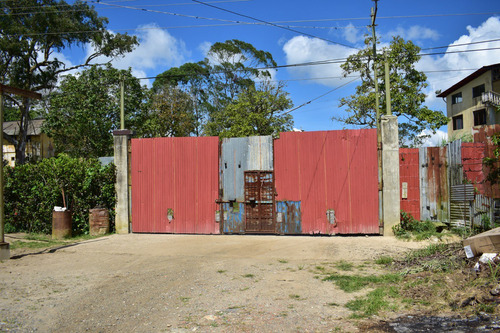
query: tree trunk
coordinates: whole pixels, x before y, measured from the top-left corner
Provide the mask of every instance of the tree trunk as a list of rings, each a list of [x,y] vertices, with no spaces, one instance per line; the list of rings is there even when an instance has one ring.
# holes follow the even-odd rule
[[[16,161],[16,165],[20,165],[25,164],[26,160],[26,149],[27,137],[29,121],[29,112],[30,108],[29,99],[23,99],[23,103],[20,105],[21,117],[19,125],[19,131],[18,136],[17,145],[15,145]]]

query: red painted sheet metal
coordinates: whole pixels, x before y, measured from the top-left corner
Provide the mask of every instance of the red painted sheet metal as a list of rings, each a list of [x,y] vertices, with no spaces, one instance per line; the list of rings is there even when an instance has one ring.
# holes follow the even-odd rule
[[[280,133],[280,138],[274,142],[275,166],[275,178],[277,193],[276,201],[301,201],[302,225],[302,233],[307,234],[315,233],[328,234],[338,233],[342,234],[373,233],[379,233],[378,204],[378,178],[376,130],[344,130],[340,131],[296,132]],[[335,211],[335,223],[328,223],[326,212],[331,209]]]
[[[467,180],[470,181],[479,192],[484,195],[487,186],[485,186],[485,174],[483,171],[483,158],[485,157],[486,143],[474,142],[476,143],[462,143],[462,162],[464,175]]]
[[[474,130],[474,143],[481,143],[485,144],[484,151],[484,157],[495,158],[495,152],[496,146],[491,139],[493,135],[500,132],[500,124],[484,126]],[[497,184],[492,184],[486,180],[483,184],[483,188],[480,190],[481,194],[491,198],[500,198],[500,186]],[[490,171],[488,167],[483,166],[484,177],[486,177]]]
[[[419,152],[419,148],[402,148],[399,150],[400,156],[400,186],[401,200],[400,202],[401,210],[412,215],[415,219],[420,220],[420,197]],[[403,198],[403,183],[406,183],[406,198]]]
[[[208,234],[219,233],[219,224],[215,222],[215,213],[217,209],[216,199],[218,198],[218,137],[180,138],[132,139],[132,232],[165,233],[185,233]]]

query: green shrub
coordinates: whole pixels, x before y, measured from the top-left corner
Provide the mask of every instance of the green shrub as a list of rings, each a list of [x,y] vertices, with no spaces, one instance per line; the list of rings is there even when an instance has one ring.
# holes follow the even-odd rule
[[[400,223],[392,227],[393,232],[396,237],[405,239],[409,239],[413,236],[418,240],[427,239],[432,236],[437,235],[436,228],[435,224],[431,221],[419,221],[415,219],[412,215],[405,212],[401,210],[400,217]]]
[[[88,233],[88,223],[89,209],[99,206],[109,209],[110,215],[110,228],[114,226],[115,187],[115,165],[102,166],[97,159],[73,158],[61,153],[58,157],[45,159],[38,163],[21,165],[13,168],[8,166],[4,166],[5,184],[5,212],[6,230],[13,232],[33,232],[50,233],[52,228],[52,213],[54,206],[65,206],[72,211],[72,226],[74,234]]]

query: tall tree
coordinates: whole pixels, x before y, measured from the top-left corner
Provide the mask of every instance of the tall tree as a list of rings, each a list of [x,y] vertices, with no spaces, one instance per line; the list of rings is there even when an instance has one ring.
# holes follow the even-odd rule
[[[290,131],[293,127],[292,115],[281,113],[285,110],[292,107],[292,103],[287,94],[283,89],[285,85],[281,84],[275,85],[265,80],[261,85],[256,88],[251,86],[240,93],[236,99],[215,115],[214,120],[207,125],[207,132],[212,135],[218,135],[222,137],[240,137],[256,135],[272,135],[276,136],[279,132]]]
[[[72,70],[89,65],[91,61],[100,56],[117,57],[133,50],[137,42],[136,38],[123,34],[113,34],[106,30],[108,20],[103,17],[99,17],[96,11],[84,1],[78,0],[70,4],[63,0],[20,0],[16,1],[0,1],[0,11],[3,17],[0,21],[0,82],[14,87],[37,92],[45,92],[55,87],[60,74]],[[4,136],[16,147],[16,163],[23,164],[25,160],[25,150],[27,138],[27,132],[31,105],[29,99],[12,96],[7,96],[10,102],[18,108],[19,112],[20,134],[16,137]],[[80,46],[90,44],[95,51],[86,58],[83,63],[68,67],[54,54],[72,46]]]
[[[153,89],[150,95],[150,102],[142,117],[142,123],[138,128],[138,135],[142,137],[166,137],[189,136],[196,131],[196,117],[193,106],[193,101],[190,95],[181,90],[175,86],[166,84],[160,88]]]
[[[132,76],[130,69],[128,71],[115,69],[109,65],[104,67],[95,65],[76,75],[67,75],[63,80],[57,92],[51,93],[49,111],[44,126],[44,131],[54,139],[55,147],[57,152],[63,152],[76,157],[99,157],[113,155],[113,145],[112,130],[117,129],[120,115],[120,79],[123,79],[127,88],[124,96],[125,120],[126,128],[135,129],[142,124],[146,98],[146,88],[140,86],[140,81]]]
[[[154,84],[154,89],[166,84],[174,85],[189,94],[193,100],[193,107],[197,124],[194,135],[217,135],[218,133],[208,129],[218,128],[213,122],[221,122],[221,110],[234,101],[241,92],[251,88],[255,88],[255,79],[271,78],[271,73],[267,70],[256,69],[259,67],[271,67],[277,65],[272,56],[269,52],[256,49],[253,45],[236,39],[216,43],[212,45],[205,60],[195,63],[187,63],[177,68],[172,68],[158,76]]]
[[[415,69],[415,65],[420,58],[419,53],[421,49],[410,41],[405,41],[400,37],[394,37],[388,48],[383,48],[377,57],[376,62],[378,73],[384,73],[383,53],[387,52],[390,68],[390,83],[392,114],[398,116],[400,145],[406,145],[410,144],[419,145],[425,137],[420,134],[425,129],[430,129],[435,133],[437,129],[447,124],[447,117],[440,111],[431,110],[424,104],[426,96],[423,91],[427,86],[427,78],[425,74]],[[349,124],[363,126],[371,128],[376,127],[375,94],[374,90],[373,65],[374,58],[371,46],[371,38],[367,38],[365,42],[366,48],[349,57],[342,66],[344,77],[357,72],[361,77],[362,82],[356,89],[355,94],[341,99],[339,106],[346,107],[347,117],[333,117],[333,119]],[[379,79],[379,83],[381,114],[386,113],[385,100],[385,81]]]

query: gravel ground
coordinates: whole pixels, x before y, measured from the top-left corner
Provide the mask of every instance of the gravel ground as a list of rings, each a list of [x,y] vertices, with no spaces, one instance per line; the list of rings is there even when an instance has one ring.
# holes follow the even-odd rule
[[[13,259],[0,263],[0,331],[32,332],[222,332],[304,332],[357,331],[356,323],[348,319],[350,311],[343,307],[345,303],[366,292],[347,294],[336,288],[334,284],[316,279],[314,271],[317,266],[329,267],[342,260],[358,265],[371,261],[382,255],[396,256],[411,248],[421,247],[426,244],[399,241],[392,237],[364,236],[355,237],[225,236],[127,234],[107,236],[48,251],[32,250],[28,252],[12,251]]]

